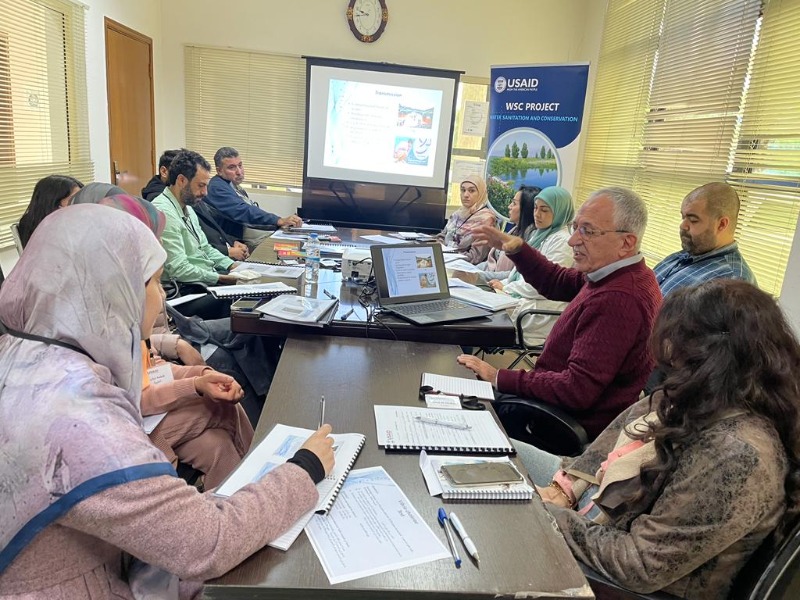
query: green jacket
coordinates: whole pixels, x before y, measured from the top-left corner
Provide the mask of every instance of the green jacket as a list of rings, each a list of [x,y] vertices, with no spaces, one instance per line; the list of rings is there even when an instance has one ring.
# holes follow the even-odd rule
[[[163,192],[153,200],[152,204],[166,215],[166,224],[161,240],[167,255],[167,260],[164,267],[163,279],[173,279],[182,283],[202,283],[208,285],[218,284],[218,272],[226,272],[235,261],[220,252],[210,245],[193,209],[187,205],[184,215],[179,203],[167,187]]]

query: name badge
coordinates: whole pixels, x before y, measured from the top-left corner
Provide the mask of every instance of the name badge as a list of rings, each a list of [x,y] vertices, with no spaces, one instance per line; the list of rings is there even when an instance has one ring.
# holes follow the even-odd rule
[[[155,385],[174,381],[173,380],[173,375],[169,363],[163,363],[157,366],[152,367],[147,370],[148,375],[151,385]]]

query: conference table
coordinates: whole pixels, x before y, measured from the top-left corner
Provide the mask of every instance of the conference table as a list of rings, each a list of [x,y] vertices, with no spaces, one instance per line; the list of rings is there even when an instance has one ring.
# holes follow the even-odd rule
[[[330,325],[322,328],[300,324],[293,324],[243,317],[234,313],[231,317],[231,327],[234,332],[262,335],[287,336],[296,333],[314,334],[335,336],[440,343],[481,347],[505,347],[516,345],[515,328],[506,311],[494,312],[487,318],[430,326],[418,326],[386,313],[374,314],[376,299],[367,300],[364,304],[360,301],[363,285],[354,283],[343,277],[341,272],[322,267],[317,283],[307,284],[304,276],[296,280],[281,279],[286,283],[297,287],[300,294],[316,298],[325,298],[327,293],[339,299],[339,304],[336,315]],[[336,235],[342,239],[338,244],[367,249],[374,242],[364,239],[363,235],[388,235],[384,231],[367,229],[337,228]],[[274,249],[276,241],[268,237],[254,251],[249,260],[268,263],[276,262],[278,258]],[[264,278],[263,281],[280,281],[273,278]],[[342,319],[352,309],[353,313]]]
[[[320,394],[326,395],[326,419],[337,433],[360,432],[367,438],[353,469],[382,465],[446,547],[446,538],[435,517],[440,506],[457,511],[481,555],[480,567],[466,557],[460,570],[448,558],[337,584],[331,586],[306,535],[302,533],[287,552],[265,547],[225,575],[208,583],[204,597],[211,599],[309,598],[330,599],[380,598],[389,600],[443,598],[466,600],[485,598],[594,598],[593,593],[572,554],[538,498],[526,503],[450,503],[429,495],[419,468],[417,453],[388,452],[378,448],[372,406],[378,404],[422,406],[418,398],[421,372],[468,377],[467,372],[454,361],[460,350],[454,346],[403,341],[367,340],[316,335],[291,337],[287,341],[256,430],[254,443],[264,438],[276,423],[313,429],[317,424]]]

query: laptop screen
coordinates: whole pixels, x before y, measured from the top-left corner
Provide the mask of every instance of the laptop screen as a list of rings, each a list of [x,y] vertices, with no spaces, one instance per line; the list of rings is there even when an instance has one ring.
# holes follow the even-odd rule
[[[437,243],[424,244],[372,245],[371,250],[379,297],[381,304],[390,304],[450,298],[441,246]]]

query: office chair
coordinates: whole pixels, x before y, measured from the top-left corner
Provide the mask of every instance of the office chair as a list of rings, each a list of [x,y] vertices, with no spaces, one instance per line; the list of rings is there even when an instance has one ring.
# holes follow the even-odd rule
[[[796,520],[789,534],[776,547],[772,536],[768,537],[745,564],[733,582],[729,600],[788,600],[800,597],[800,520]],[[595,595],[597,600],[677,600],[676,596],[662,592],[647,594],[639,594],[625,589],[615,584],[586,565],[580,564],[582,569]]]
[[[498,415],[509,437],[532,445],[549,453],[564,456],[578,456],[589,442],[588,435],[583,426],[567,413],[559,408],[537,400],[514,397],[505,398],[501,395],[493,404],[494,410]],[[502,415],[513,412],[513,418],[504,419]]]
[[[510,364],[507,368],[512,369],[516,368],[520,362],[524,361],[532,368],[534,364],[531,358],[541,355],[545,344],[533,345],[528,345],[525,343],[524,336],[523,324],[526,317],[534,315],[546,315],[559,316],[562,311],[530,308],[520,312],[517,316],[515,323],[515,327],[517,340],[513,346],[489,347],[479,349],[479,352],[486,354],[503,354],[507,351],[513,352],[518,355]]]
[[[12,223],[10,227],[15,246],[19,256],[21,256],[23,249],[23,245],[19,233],[18,223]]]

